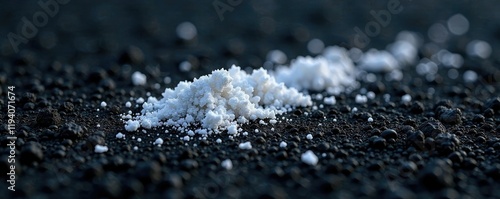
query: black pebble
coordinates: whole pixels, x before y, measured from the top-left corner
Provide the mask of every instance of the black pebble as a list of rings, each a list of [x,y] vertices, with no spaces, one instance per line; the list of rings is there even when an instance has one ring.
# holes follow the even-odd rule
[[[436,159],[426,165],[421,173],[419,177],[421,184],[431,190],[439,190],[448,187],[452,186],[454,184],[453,179],[453,170],[444,160]]]
[[[57,125],[61,124],[62,120],[60,115],[57,111],[57,110],[50,108],[48,108],[43,110],[38,113],[36,121],[37,121],[37,125],[45,127],[47,127],[51,125]]]
[[[63,125],[60,130],[60,135],[62,138],[75,139],[80,138],[83,136],[84,132],[84,128],[83,128],[79,125],[73,122],[71,122]]]
[[[452,109],[447,109],[442,111],[439,115],[439,120],[444,123],[449,124],[459,124],[463,121],[461,119],[462,113],[459,108],[456,108]]]
[[[432,120],[425,122],[418,127],[424,134],[427,137],[434,137],[441,133],[447,132],[446,131],[446,129],[442,123],[436,120]]]
[[[40,162],[44,157],[44,153],[43,153],[41,144],[37,142],[28,142],[22,147],[21,154],[21,162],[26,164],[30,164],[34,162]]]
[[[396,139],[398,138],[398,134],[395,130],[391,129],[386,129],[388,130],[384,130],[381,134],[381,138],[382,137],[386,139],[391,139],[389,138]]]

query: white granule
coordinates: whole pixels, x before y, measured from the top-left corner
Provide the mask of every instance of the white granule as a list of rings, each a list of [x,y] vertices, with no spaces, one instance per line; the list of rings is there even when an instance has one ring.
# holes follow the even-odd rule
[[[125,106],[128,108],[130,108],[132,105],[130,101],[129,101],[125,103]]]
[[[307,134],[306,138],[309,140],[312,140],[313,138],[314,137],[310,134]]]
[[[116,134],[116,138],[119,139],[125,138],[125,135],[120,132]]]
[[[202,129],[206,129],[211,132],[234,125],[235,127],[253,120],[270,118],[273,119],[278,115],[288,111],[285,107],[310,106],[312,105],[311,97],[300,93],[295,88],[288,88],[283,84],[277,83],[274,78],[268,74],[266,70],[262,69],[254,70],[250,75],[233,65],[229,70],[222,69],[213,71],[212,74],[195,79],[191,82],[181,82],[173,89],[168,89],[162,94],[163,98],[159,100],[153,97],[149,97],[147,101],[143,104],[141,114],[126,122],[126,126],[130,127],[130,123],[147,120],[151,123],[151,128],[162,126],[182,126],[184,131],[193,125],[201,124]]]
[[[183,139],[185,141],[189,141],[190,139],[190,137],[188,136],[184,136]]]
[[[401,100],[403,103],[407,103],[411,101],[412,99],[411,95],[407,94],[406,94],[402,96]]]
[[[248,132],[243,132],[242,135],[244,136],[248,136]]]
[[[282,141],[279,146],[282,148],[283,148],[287,147],[287,143],[283,141]]]
[[[386,51],[379,51],[374,49],[370,49],[368,52],[364,53],[360,60],[359,67],[360,68],[369,72],[391,72],[391,71],[399,69],[399,65],[397,60],[395,59],[393,55]]]
[[[313,166],[317,165],[318,161],[318,157],[310,150],[307,151],[301,155],[301,161],[309,165]]]
[[[195,25],[190,22],[183,22],[177,26],[176,31],[178,37],[184,40],[191,40],[195,38],[197,34],[197,30]]]
[[[358,111],[357,107],[355,107],[352,109],[352,113],[354,113]]]
[[[369,91],[366,95],[368,99],[373,99],[377,96],[376,95],[373,91]]]
[[[369,119],[368,117],[368,122],[373,122],[374,121],[372,117],[370,117]]]
[[[134,145],[133,150],[137,151],[139,149],[137,148],[139,147],[135,146]]]
[[[487,42],[479,40],[474,40],[470,42],[469,42],[466,47],[466,51],[469,56],[482,58],[484,59],[488,58],[491,54],[492,50],[491,46]]]
[[[132,81],[133,85],[137,86],[144,85],[146,84],[147,80],[147,79],[146,75],[138,71],[137,71],[132,74]]]
[[[125,126],[125,130],[130,132],[135,131],[140,127],[140,122],[138,121],[129,121],[127,122],[126,122]]]
[[[334,105],[336,104],[336,100],[335,96],[331,96],[329,97],[325,97],[323,100],[324,104],[330,105]]]
[[[222,141],[219,137],[216,141],[216,143],[220,144],[221,142],[222,144]]]
[[[279,50],[271,50],[273,51],[269,51],[267,55],[267,60],[268,60],[274,63],[279,64],[283,64],[287,61],[287,57],[286,54]]]
[[[251,149],[252,149],[252,146],[250,142],[243,142],[245,143],[240,143],[239,146],[240,149],[248,149],[246,150]]]
[[[179,66],[179,70],[183,72],[187,72],[191,71],[192,67],[192,64],[188,61],[184,61],[180,63]]]
[[[321,91],[326,90],[330,93],[338,93],[342,92],[347,88],[358,87],[355,75],[356,70],[352,61],[348,56],[346,49],[336,46],[326,48],[322,55],[315,57],[299,57],[292,61],[289,67],[287,66],[282,66],[278,67],[274,74],[278,82],[282,82],[286,85],[301,90],[310,90]]]
[[[274,125],[275,123],[276,125],[277,121],[278,120],[273,119],[269,120],[269,123]]]
[[[163,139],[159,138],[157,138],[154,143],[155,145],[159,145],[163,144]]]
[[[101,102],[100,106],[103,107],[103,108],[107,106],[107,103],[103,101],[104,102]]]
[[[221,166],[227,170],[231,170],[233,167],[232,161],[229,159],[227,159],[221,162]]]
[[[364,95],[357,94],[355,97],[355,102],[359,104],[363,104],[367,102],[368,100],[368,98]]]
[[[137,138],[137,141],[140,142],[143,140],[141,138]]]
[[[145,102],[144,98],[140,97],[136,100],[136,103],[141,104],[143,104]]]
[[[235,125],[230,125],[228,128],[228,134],[232,135],[237,133],[237,126]]]
[[[103,153],[108,151],[108,147],[107,146],[97,145],[96,145],[94,149],[94,152],[97,153]]]

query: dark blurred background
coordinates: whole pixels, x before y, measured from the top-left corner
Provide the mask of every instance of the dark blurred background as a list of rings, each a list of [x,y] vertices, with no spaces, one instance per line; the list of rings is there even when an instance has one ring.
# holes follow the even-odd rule
[[[235,62],[243,66],[260,67],[265,60],[267,52],[274,49],[279,49],[286,53],[289,60],[299,55],[308,55],[307,42],[314,38],[322,40],[327,45],[353,46],[354,27],[363,29],[367,23],[374,20],[369,11],[386,10],[388,1],[335,1],[329,0],[307,1],[300,0],[278,1],[274,0],[208,1],[189,0],[179,1],[123,1],[119,0],[105,1],[90,0],[86,1],[73,0],[64,5],[59,4],[59,10],[54,17],[49,17],[46,25],[39,27],[37,35],[29,40],[27,44],[20,44],[18,53],[14,52],[8,38],[8,32],[20,33],[24,17],[31,21],[35,14],[43,10],[37,1],[4,1],[0,7],[0,19],[2,25],[0,29],[0,50],[2,70],[21,65],[35,65],[39,67],[57,62],[74,65],[83,64],[90,66],[106,66],[115,64],[130,63],[135,66],[159,65],[161,71],[172,74],[177,73],[179,63],[189,59],[198,73],[191,74],[196,76]],[[494,49],[493,57],[500,57],[495,50],[500,38],[500,3],[493,0],[473,1],[469,0],[421,1],[399,0],[403,9],[401,13],[393,15],[388,26],[381,28],[379,35],[371,38],[371,42],[364,50],[372,47],[383,48],[394,39],[397,33],[403,30],[416,31],[426,38],[428,27],[437,22],[445,22],[449,17],[458,13],[462,14],[470,21],[470,30],[462,37],[467,41],[478,39],[488,41]],[[188,41],[181,40],[176,34],[176,29],[179,24],[186,21],[194,24],[198,32],[195,39]],[[213,4],[231,8],[223,13],[223,21]],[[450,42],[451,47],[463,44]]]

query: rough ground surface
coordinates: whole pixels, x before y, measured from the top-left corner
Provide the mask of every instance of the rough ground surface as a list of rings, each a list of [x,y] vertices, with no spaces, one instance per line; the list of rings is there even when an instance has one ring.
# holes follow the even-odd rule
[[[362,27],[371,20],[370,10],[386,9],[386,3],[360,1],[338,2],[323,1],[316,3],[290,1],[284,5],[273,1],[245,1],[224,14],[224,21],[219,20],[211,2],[185,1],[175,3],[155,2],[144,4],[136,2],[108,1],[69,2],[59,10],[28,44],[21,44],[19,53],[13,53],[6,37],[7,32],[18,31],[24,15],[29,19],[41,9],[35,1],[2,4],[0,10],[1,30],[0,72],[1,138],[1,198],[216,198],[328,198],[381,198],[500,198],[500,174],[500,58],[498,49],[500,36],[498,5],[490,1],[454,1],[426,2],[401,1],[406,10],[393,16],[390,24],[370,43],[371,47],[384,48],[400,30],[413,30],[425,36],[429,26],[459,12],[470,18],[471,28],[467,35],[452,39],[443,47],[464,55],[466,42],[472,39],[481,39],[489,42],[494,49],[491,58],[484,60],[466,58],[460,73],[473,68],[479,75],[478,83],[466,84],[461,78],[449,79],[446,70],[439,70],[439,78],[431,82],[415,73],[414,66],[407,67],[402,82],[379,81],[361,86],[377,93],[377,97],[364,105],[355,104],[354,99],[359,91],[338,96],[336,105],[313,110],[307,107],[283,116],[293,122],[283,121],[273,126],[254,123],[243,126],[249,135],[230,139],[224,134],[205,140],[181,141],[175,133],[163,134],[163,130],[126,133],[118,115],[129,110],[123,105],[132,97],[145,97],[147,91],[158,97],[165,87],[175,86],[178,81],[188,80],[235,62],[242,66],[261,67],[268,50],[281,49],[291,58],[307,54],[306,43],[312,38],[320,38],[328,45],[350,46],[354,26]],[[7,191],[8,154],[7,125],[7,86],[16,86],[16,192]],[[184,42],[176,38],[175,27],[183,21],[191,21],[199,29],[196,41]],[[135,70],[143,71],[148,77],[147,86],[133,86],[130,77]],[[315,167],[302,163],[301,155],[309,149],[320,158]],[[178,63],[188,59],[195,65],[191,72],[179,72]],[[93,152],[96,144],[109,146],[109,151],[99,154]],[[238,144],[249,140],[254,148],[248,150],[239,149]],[[227,159],[232,159],[233,169],[225,170],[220,163]],[[412,102],[402,103],[400,99],[405,93],[412,96]],[[157,137],[162,137],[165,143],[160,147],[152,145]],[[125,140],[114,138],[119,131],[127,135]],[[165,85],[162,79],[166,76],[172,77],[172,83]],[[383,94],[391,94],[391,102],[384,101]],[[278,147],[283,140],[288,144],[286,148]],[[133,136],[142,138],[141,142],[131,140]],[[160,83],[162,89],[154,89],[155,83]],[[306,134],[312,134],[313,140],[306,139]],[[219,145],[214,141],[218,138],[223,140]],[[108,107],[99,107],[104,100]],[[429,94],[429,88],[433,88],[435,93]],[[374,122],[366,122],[370,116]]]

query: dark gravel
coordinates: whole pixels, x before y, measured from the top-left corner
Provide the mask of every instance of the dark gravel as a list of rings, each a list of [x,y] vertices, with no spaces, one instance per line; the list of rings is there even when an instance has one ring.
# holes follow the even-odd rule
[[[164,89],[234,63],[246,67],[257,68],[263,66],[268,50],[281,49],[291,59],[300,55],[309,55],[306,47],[309,40],[319,38],[327,45],[352,46],[353,27],[363,27],[374,19],[369,12],[385,9],[388,2],[380,1],[313,2],[303,1],[243,1],[224,13],[224,21],[220,20],[212,4],[238,1],[201,2],[188,0],[175,2],[101,1],[70,2],[59,6],[59,11],[25,43],[19,45],[19,52],[14,52],[7,37],[8,33],[21,31],[24,16],[30,21],[36,13],[44,10],[34,1],[5,2],[0,9],[0,18],[2,22],[0,46],[0,104],[3,112],[7,113],[7,86],[16,86],[16,143],[9,148],[7,114],[0,114],[2,180],[0,191],[1,198],[500,198],[500,50],[500,20],[497,14],[500,4],[490,1],[400,1],[405,10],[391,18],[391,23],[375,36],[364,50],[372,47],[382,49],[402,30],[416,31],[427,39],[427,29],[436,22],[444,22],[453,14],[462,13],[469,19],[471,28],[465,36],[453,36],[440,46],[464,56],[464,66],[456,70],[462,75],[466,70],[475,70],[480,78],[474,83],[464,82],[462,77],[454,79],[448,77],[448,69],[440,68],[435,79],[431,81],[416,73],[414,65],[403,69],[404,77],[400,82],[385,81],[384,74],[378,74],[375,82],[361,82],[361,87],[377,95],[366,104],[355,104],[355,95],[363,92],[359,89],[336,97],[337,104],[315,110],[311,107],[298,109],[282,116],[293,122],[280,122],[273,126],[254,122],[241,127],[250,135],[231,139],[223,135],[219,145],[214,137],[203,140],[195,139],[188,142],[179,139],[175,131],[163,135],[164,128],[132,133],[125,132],[119,115],[129,110],[124,104],[132,98],[146,97],[148,93],[159,97]],[[486,40],[494,49],[489,59],[480,60],[466,56],[465,45],[473,39]],[[193,22],[199,33],[191,42],[182,40],[175,35],[177,25],[185,21]],[[16,192],[8,191],[9,156],[15,152]],[[301,153],[312,150],[320,159],[315,167],[301,162]],[[134,71],[141,71],[149,77],[145,86],[133,86],[131,76]],[[189,61],[194,68],[189,72],[181,71],[178,66],[182,61]],[[253,148],[249,150],[238,149],[238,144],[250,140]],[[102,154],[94,152],[96,144],[106,146],[110,149]],[[234,167],[228,171],[220,165],[228,158]],[[411,102],[403,103],[400,99],[405,93],[413,97]],[[157,139],[161,135],[164,143],[161,147],[151,144]],[[420,49],[419,57],[429,56],[429,49]],[[126,133],[126,139],[116,139],[117,132]],[[391,101],[386,101],[383,94],[391,94]],[[172,79],[170,83],[163,82],[166,75]],[[287,147],[279,147],[282,141],[287,143]],[[99,106],[102,101],[107,103],[106,107]],[[310,132],[312,140],[305,138]],[[141,109],[132,107],[135,113]]]

